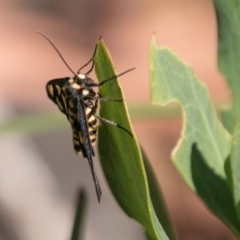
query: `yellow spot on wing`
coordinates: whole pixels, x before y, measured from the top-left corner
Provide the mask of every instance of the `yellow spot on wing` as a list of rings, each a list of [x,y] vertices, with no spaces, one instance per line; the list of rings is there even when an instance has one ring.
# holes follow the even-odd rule
[[[77,156],[81,156],[83,154],[81,153],[83,152],[79,151],[74,150],[74,151]]]
[[[72,78],[67,81],[71,84],[74,83],[74,80]]]
[[[56,98],[57,102],[59,108],[63,111],[63,108],[61,102],[60,103],[59,98]]]
[[[56,87],[58,94],[59,96],[61,93],[61,89],[59,85],[54,86]]]
[[[72,108],[74,108],[73,100],[72,102],[70,99],[69,104],[69,106]]]
[[[73,139],[73,143],[78,146],[80,146],[80,144],[78,140]]]
[[[71,124],[75,123],[74,122],[74,119],[70,116],[68,119]]]
[[[63,94],[62,93],[61,97],[64,104],[65,110],[66,111],[67,111],[67,107],[66,100]]]
[[[74,83],[70,85],[72,86],[71,87],[75,89],[80,89],[81,88],[80,85],[76,84],[78,83]]]
[[[54,94],[53,91],[53,86],[52,85],[48,85],[48,91],[51,96],[55,95]]]

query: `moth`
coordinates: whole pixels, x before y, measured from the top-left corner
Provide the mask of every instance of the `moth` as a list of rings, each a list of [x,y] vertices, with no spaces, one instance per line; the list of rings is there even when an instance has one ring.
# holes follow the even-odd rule
[[[94,154],[93,145],[95,144],[98,124],[98,120],[117,127],[127,132],[131,137],[132,135],[130,131],[118,124],[114,122],[96,115],[99,101],[110,101],[121,102],[122,100],[111,99],[105,98],[95,91],[94,88],[99,87],[112,80],[114,80],[118,77],[134,69],[134,67],[116,76],[114,76],[99,83],[94,82],[89,76],[94,67],[94,57],[97,50],[97,44],[94,53],[91,59],[85,64],[75,73],[66,62],[59,51],[49,38],[43,33],[38,31],[42,36],[48,40],[68,68],[73,73],[73,77],[58,78],[49,81],[46,85],[47,96],[56,104],[61,112],[66,115],[67,118],[70,123],[72,130],[72,137],[73,147],[76,155],[81,155],[88,160],[94,183],[98,200],[100,202],[102,191],[96,174],[94,168],[93,159]],[[80,71],[91,63],[92,65],[90,70],[85,73],[81,73]]]

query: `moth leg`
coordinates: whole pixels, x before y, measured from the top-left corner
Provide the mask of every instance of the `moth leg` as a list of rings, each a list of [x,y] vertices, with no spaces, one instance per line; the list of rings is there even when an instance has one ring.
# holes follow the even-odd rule
[[[119,102],[123,102],[123,99],[117,99],[107,98],[96,96],[92,97],[89,97],[87,98],[94,99],[101,101],[108,101]]]
[[[125,71],[117,75],[111,77],[102,81],[103,82],[97,83],[88,83],[88,86],[91,87],[99,87],[110,81],[115,80],[117,80],[117,78],[135,69],[136,68],[132,68],[130,69]],[[90,72],[91,71],[87,72],[90,73]]]
[[[129,69],[119,74],[120,75],[113,76],[107,79],[102,81],[102,82],[96,84],[95,87],[99,87],[110,81],[115,80],[119,77],[127,73],[128,72],[129,72],[135,69],[136,68],[132,68],[130,69]]]
[[[123,99],[115,99],[102,97],[102,96],[99,92],[97,98],[97,99],[101,101],[110,101],[119,102],[123,102]]]
[[[97,50],[97,45],[96,43],[95,48],[93,55],[89,61],[81,67],[79,69],[77,72],[79,74],[81,70],[91,63],[92,61],[92,65],[90,69],[87,73],[84,74],[88,75],[93,69],[95,64],[94,62],[94,58]]]
[[[121,129],[128,133],[131,137],[133,137],[132,133],[128,130],[117,123],[114,122],[104,118],[94,115],[96,118],[105,123],[112,125]]]
[[[118,102],[122,102],[125,100],[121,99],[116,99],[101,97],[103,96],[99,93],[98,92],[98,96],[87,96],[87,98],[94,99],[102,101],[111,101]]]
[[[101,101],[108,101],[119,102],[123,102],[123,99],[113,99],[109,98],[97,97],[97,99],[99,99]]]

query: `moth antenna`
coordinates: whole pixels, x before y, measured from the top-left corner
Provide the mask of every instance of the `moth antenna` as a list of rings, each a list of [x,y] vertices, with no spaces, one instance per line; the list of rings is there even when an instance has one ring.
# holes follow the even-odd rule
[[[98,86],[98,87],[103,85],[104,84],[109,81],[114,80],[123,75],[135,69],[135,67],[130,69],[129,69],[117,75],[111,77],[107,79],[106,79],[103,81],[97,84],[96,86]]]
[[[52,46],[58,54],[67,67],[74,75],[75,76],[77,76],[77,74],[73,71],[65,60],[60,52],[50,39],[42,32],[38,30],[36,30],[36,32],[43,36]]]

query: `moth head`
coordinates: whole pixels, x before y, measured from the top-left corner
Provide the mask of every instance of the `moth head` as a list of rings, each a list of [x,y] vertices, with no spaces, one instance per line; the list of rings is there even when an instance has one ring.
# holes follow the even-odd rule
[[[80,73],[76,76],[81,80],[85,80],[87,78],[87,74]]]
[[[90,85],[94,84],[94,81],[89,77],[87,73],[80,73],[76,75],[75,80],[76,83],[81,84],[88,86],[92,86]]]
[[[81,73],[76,74],[73,78],[75,83],[82,84],[85,82],[88,77],[87,74]]]

